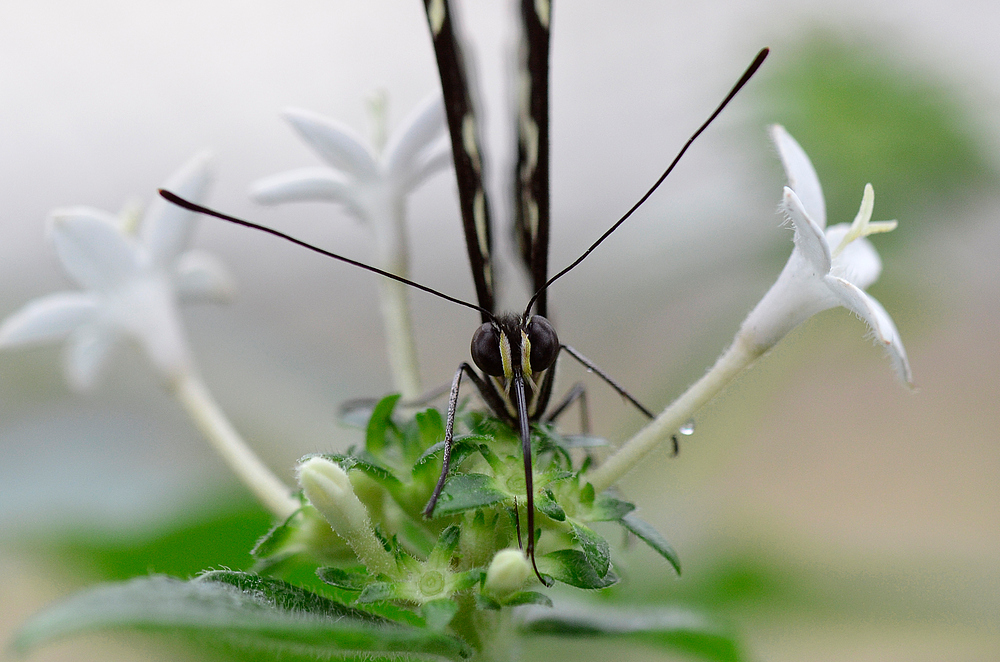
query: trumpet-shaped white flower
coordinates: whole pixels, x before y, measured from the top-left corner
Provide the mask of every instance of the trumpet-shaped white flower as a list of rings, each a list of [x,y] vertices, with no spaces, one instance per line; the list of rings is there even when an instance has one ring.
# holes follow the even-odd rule
[[[876,281],[881,271],[881,260],[866,236],[895,229],[896,221],[871,222],[875,194],[871,185],[866,185],[860,209],[852,224],[839,224],[826,228],[826,214],[823,194],[813,166],[800,146],[781,126],[775,125],[771,130],[789,181],[789,186],[785,187],[781,207],[794,229],[794,250],[776,282],[743,323],[738,338],[756,353],[761,353],[775,344],[793,328],[816,313],[838,306],[847,308],[867,324],[875,340],[885,348],[900,379],[911,384],[912,377],[906,353],[895,325],[881,304],[863,290]]]
[[[772,287],[744,321],[733,342],[707,373],[600,466],[588,473],[587,479],[598,492],[607,489],[641,461],[650,450],[671,436],[733,379],[799,324],[818,312],[842,305],[866,322],[875,340],[885,348],[900,379],[912,384],[910,366],[896,327],[882,305],[863,290],[877,280],[881,270],[880,257],[865,236],[894,229],[897,221],[870,222],[875,196],[870,183],[866,186],[860,209],[852,224],[841,224],[826,228],[826,210],[821,188],[813,166],[800,146],[781,126],[774,125],[771,130],[789,181],[785,188],[781,207],[794,228],[794,248],[788,262]]]
[[[53,341],[68,337],[66,352],[66,375],[72,387],[83,390],[93,385],[114,346],[128,336],[138,341],[154,365],[171,381],[191,369],[191,359],[177,309],[177,302],[228,300],[234,285],[221,264],[212,256],[199,251],[183,251],[193,230],[194,214],[156,198],[142,221],[135,209],[126,208],[119,216],[85,206],[54,210],[49,217],[48,232],[65,271],[83,290],[54,293],[32,301],[6,319],[0,327],[0,348]],[[203,198],[210,182],[208,154],[199,154],[173,175],[165,187],[195,201]]]
[[[329,166],[298,169],[262,179],[252,186],[251,195],[258,203],[271,204],[300,201],[328,201],[342,203],[351,214],[370,226],[375,236],[376,251],[375,266],[404,277],[408,270],[408,253],[405,229],[405,198],[416,187],[434,173],[449,166],[451,162],[450,144],[444,138],[447,129],[443,99],[435,95],[420,104],[402,123],[383,150],[369,148],[348,126],[306,110],[289,109],[283,114],[301,136]],[[395,281],[381,280],[380,296],[391,366],[397,388],[409,399],[421,394],[405,286]],[[375,111],[378,135],[385,134],[380,106]]]

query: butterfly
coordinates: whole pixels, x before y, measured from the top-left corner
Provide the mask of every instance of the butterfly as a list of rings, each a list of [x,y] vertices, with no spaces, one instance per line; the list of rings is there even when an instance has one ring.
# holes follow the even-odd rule
[[[617,229],[653,194],[692,144],[761,66],[769,51],[764,48],[715,111],[688,140],[653,186],[577,259],[550,278],[547,273],[550,222],[549,203],[549,150],[548,91],[551,3],[547,0],[521,0],[520,9],[524,40],[521,57],[521,95],[518,120],[518,146],[515,167],[514,229],[521,259],[530,276],[533,294],[521,314],[496,311],[492,234],[487,193],[483,186],[482,153],[467,72],[448,0],[424,0],[441,81],[451,143],[464,232],[478,303],[470,303],[397,275],[320,248],[280,232],[197,205],[161,189],[163,197],[188,209],[271,234],[320,253],[480,312],[481,324],[472,335],[471,354],[475,367],[463,361],[455,372],[449,395],[441,473],[423,513],[431,517],[449,477],[460,389],[463,377],[472,382],[493,414],[512,428],[520,440],[524,467],[527,537],[523,547],[540,582],[551,584],[537,568],[534,551],[536,538],[531,439],[531,424],[551,420],[580,394],[575,388],[550,412],[557,358],[564,351],[597,375],[651,419],[654,415],[591,361],[561,341],[546,316],[548,286],[573,269]]]

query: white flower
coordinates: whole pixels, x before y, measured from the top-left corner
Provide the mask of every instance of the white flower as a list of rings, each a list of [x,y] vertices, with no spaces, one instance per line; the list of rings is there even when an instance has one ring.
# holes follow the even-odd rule
[[[785,187],[781,208],[794,228],[794,249],[777,281],[743,323],[738,337],[756,352],[766,351],[797,325],[817,313],[836,306],[846,307],[867,324],[875,340],[886,349],[897,375],[908,384],[913,381],[905,350],[894,323],[882,306],[863,290],[876,281],[881,271],[881,259],[865,236],[894,229],[897,221],[870,222],[875,196],[870,184],[866,185],[860,209],[852,224],[839,224],[825,229],[826,213],[823,195],[815,170],[801,147],[781,126],[775,125],[771,130],[789,181],[789,186]]]
[[[6,319],[0,327],[0,348],[54,341],[68,336],[66,351],[66,374],[71,387],[83,390],[93,385],[113,347],[126,337],[134,338],[168,380],[190,371],[191,360],[176,306],[178,302],[227,300],[234,289],[228,274],[214,257],[198,251],[182,252],[193,230],[194,214],[156,198],[141,223],[135,208],[127,208],[118,216],[85,206],[54,210],[49,217],[48,232],[65,271],[84,290],[53,293],[32,301]],[[210,180],[207,154],[197,155],[170,178],[164,187],[192,200],[203,199]]]
[[[376,153],[350,128],[336,121],[306,110],[288,109],[283,114],[301,136],[329,166],[297,169],[260,180],[251,187],[251,194],[256,201],[267,204],[301,201],[329,201],[341,203],[360,220],[370,223],[379,243],[379,263],[382,268],[392,268],[386,261],[395,257],[395,226],[402,218],[405,196],[434,173],[449,166],[451,162],[450,144],[444,138],[447,129],[442,97],[434,96],[424,101],[403,121],[381,154]]]
[[[375,237],[375,266],[406,278],[408,270],[408,253],[405,226],[405,198],[412,190],[434,173],[449,166],[451,162],[450,143],[444,139],[447,129],[443,99],[435,95],[421,104],[402,122],[384,150],[369,148],[351,129],[336,121],[305,110],[290,109],[285,111],[285,117],[306,141],[329,166],[298,169],[259,180],[251,189],[251,196],[260,203],[271,204],[298,201],[328,201],[342,203],[349,212],[371,228]],[[419,397],[422,392],[408,303],[407,286],[382,278],[379,283],[380,301],[394,386],[408,399]],[[384,135],[384,115],[380,104],[374,108],[378,136]]]

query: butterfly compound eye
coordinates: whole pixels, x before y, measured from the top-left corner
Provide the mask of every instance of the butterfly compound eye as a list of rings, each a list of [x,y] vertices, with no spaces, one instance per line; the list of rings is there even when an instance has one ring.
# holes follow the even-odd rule
[[[541,316],[536,315],[531,318],[527,327],[527,334],[530,344],[530,363],[532,371],[541,371],[550,367],[554,362],[559,351],[560,345],[556,332],[548,320]]]
[[[471,352],[474,363],[485,373],[492,376],[500,376],[504,375],[503,363],[500,352],[499,334],[496,328],[490,323],[484,323],[475,331],[471,344]]]

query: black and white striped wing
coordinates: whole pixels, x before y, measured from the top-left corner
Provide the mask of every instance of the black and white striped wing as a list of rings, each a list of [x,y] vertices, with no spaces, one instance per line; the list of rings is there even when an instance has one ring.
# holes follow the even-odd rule
[[[549,48],[551,9],[551,0],[521,0],[520,7],[523,34],[517,82],[518,102],[518,154],[514,176],[514,233],[520,256],[530,275],[533,293],[538,292],[547,279],[550,214],[549,193]],[[543,290],[536,299],[535,314],[547,316],[547,294]]]
[[[423,0],[432,37],[443,93],[451,141],[466,243],[479,304],[486,311],[495,312],[494,269],[492,259],[492,237],[487,198],[483,183],[481,143],[462,51],[456,35],[453,12],[447,0]],[[484,312],[483,321],[488,321],[488,317]]]

